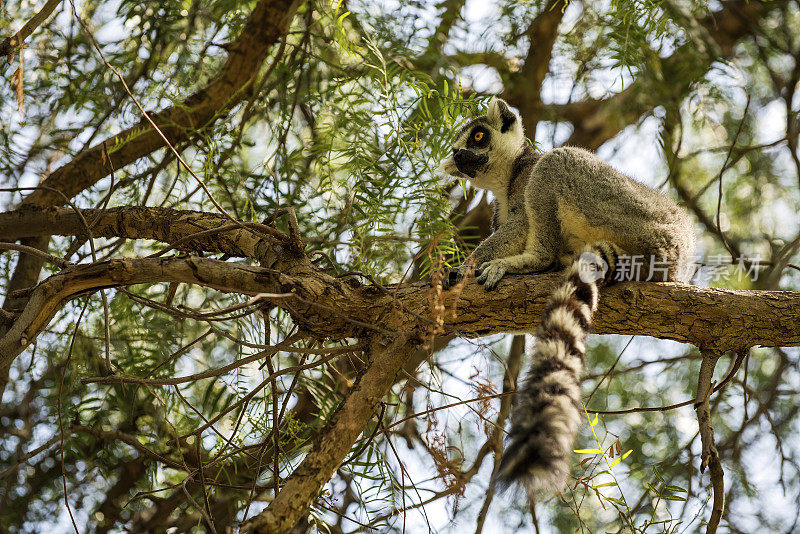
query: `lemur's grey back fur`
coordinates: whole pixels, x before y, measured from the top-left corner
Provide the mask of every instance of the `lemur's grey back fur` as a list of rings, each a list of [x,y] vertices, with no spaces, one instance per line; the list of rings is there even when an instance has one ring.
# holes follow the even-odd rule
[[[506,273],[534,272],[567,266],[563,283],[550,295],[541,324],[536,330],[537,344],[526,380],[521,387],[511,419],[510,439],[501,460],[497,479],[504,484],[520,481],[534,493],[560,491],[566,482],[572,446],[582,414],[580,382],[585,350],[584,344],[597,304],[599,286],[617,278],[686,281],[691,277],[690,263],[694,249],[694,231],[686,214],[668,197],[623,175],[586,150],[564,146],[540,156],[527,146],[519,117],[501,99],[493,99],[486,115],[474,119],[458,133],[452,156],[441,165],[445,174],[468,179],[477,187],[491,190],[495,198],[494,233],[477,247],[467,262],[444,279],[446,286],[452,285],[476,265],[477,280],[488,290],[494,289]],[[640,267],[622,272],[620,257],[631,258],[629,267],[638,263]]]

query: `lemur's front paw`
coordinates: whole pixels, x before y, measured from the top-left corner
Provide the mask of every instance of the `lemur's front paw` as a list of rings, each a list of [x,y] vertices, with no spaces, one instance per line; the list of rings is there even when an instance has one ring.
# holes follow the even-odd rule
[[[490,291],[496,288],[499,282],[507,271],[507,268],[502,260],[491,260],[493,261],[484,262],[476,272],[477,280],[478,283],[483,284],[485,290]]]

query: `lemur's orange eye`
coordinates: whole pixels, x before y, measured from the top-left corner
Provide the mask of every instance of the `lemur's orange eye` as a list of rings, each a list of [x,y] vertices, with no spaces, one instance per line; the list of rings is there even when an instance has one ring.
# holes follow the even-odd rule
[[[478,142],[482,140],[484,137],[484,133],[480,131],[473,133],[473,137],[474,141]]]

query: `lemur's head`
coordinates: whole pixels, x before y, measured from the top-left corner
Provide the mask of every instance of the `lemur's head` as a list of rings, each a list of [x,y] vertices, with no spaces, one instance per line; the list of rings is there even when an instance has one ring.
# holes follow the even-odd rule
[[[444,173],[458,178],[468,178],[476,187],[492,189],[501,185],[510,178],[510,172],[515,159],[525,146],[525,139],[520,117],[501,99],[496,97],[491,100],[487,113],[474,119],[461,129],[457,136],[452,155],[443,162],[440,168]]]

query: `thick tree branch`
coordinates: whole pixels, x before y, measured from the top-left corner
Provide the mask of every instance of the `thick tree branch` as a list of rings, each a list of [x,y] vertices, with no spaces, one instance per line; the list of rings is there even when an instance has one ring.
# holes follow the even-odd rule
[[[234,257],[245,257],[265,261],[269,246],[276,243],[290,244],[289,236],[269,226],[249,223],[234,224],[226,217],[212,213],[152,207],[127,206],[100,210],[91,209],[77,210],[70,208],[53,207],[37,209],[21,209],[0,214],[0,240],[10,241],[22,238],[56,235],[87,237],[85,221],[89,224],[92,237],[139,239],[150,239],[173,245],[180,250],[188,252],[222,253]]]
[[[0,365],[5,365],[30,344],[64,304],[79,295],[109,287],[169,282],[195,284],[223,291],[253,295],[262,294],[291,313],[296,323],[318,337],[339,339],[369,335],[375,332],[423,331],[433,325],[428,283],[422,282],[384,289],[334,278],[313,267],[305,258],[286,252],[275,264],[284,266],[282,271],[197,257],[119,259],[68,268],[42,282],[32,293],[26,306],[5,336],[0,339]],[[618,284],[603,290],[593,332],[651,336],[691,343],[706,348],[738,349],[754,346],[800,346],[800,293],[784,291],[749,291],[716,289],[669,283],[640,282]],[[457,302],[457,315],[446,314],[446,331],[469,337],[530,330],[539,321],[546,298],[559,282],[561,274],[508,276],[492,293],[470,279]],[[450,310],[454,304],[452,292],[445,292],[445,304]]]
[[[118,468],[119,476],[115,484],[105,492],[105,498],[92,515],[97,521],[93,533],[98,534],[105,534],[113,529],[119,518],[121,512],[131,490],[147,472],[147,464],[142,456],[125,463]]]
[[[558,34],[558,29],[568,4],[561,0],[549,0],[544,6],[541,12],[535,18],[526,32],[530,40],[529,47],[525,62],[520,72],[514,75],[509,86],[509,94],[513,96],[512,101],[518,105],[523,119],[523,125],[529,136],[533,137],[542,113],[541,86],[549,70],[553,47]]]
[[[261,0],[255,7],[240,35],[227,46],[228,58],[218,74],[204,87],[179,104],[150,115],[172,144],[186,140],[193,132],[208,125],[210,121],[220,118],[246,96],[246,89],[260,68],[270,49],[285,33],[299,5],[301,0]],[[79,154],[72,160],[52,173],[41,185],[61,191],[70,198],[89,187],[108,174],[111,169],[119,169],[164,146],[163,140],[144,118],[137,124],[99,143]],[[21,205],[61,205],[64,198],[51,191],[41,189],[31,193]]]
[[[426,49],[426,55],[440,56],[442,48],[449,38],[452,28],[460,18],[460,14],[465,4],[465,0],[442,0],[437,7],[437,9],[442,9],[439,26],[430,37]]]

